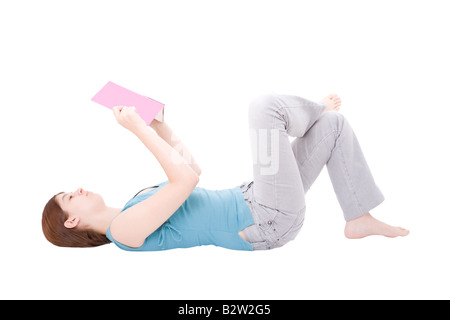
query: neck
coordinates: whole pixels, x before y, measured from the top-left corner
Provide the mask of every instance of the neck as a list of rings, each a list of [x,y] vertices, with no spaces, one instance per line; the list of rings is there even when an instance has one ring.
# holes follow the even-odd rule
[[[101,234],[106,235],[107,230],[114,218],[119,214],[122,209],[118,208],[105,207],[103,211],[97,215],[95,216],[95,220],[91,222],[92,229],[97,232]]]

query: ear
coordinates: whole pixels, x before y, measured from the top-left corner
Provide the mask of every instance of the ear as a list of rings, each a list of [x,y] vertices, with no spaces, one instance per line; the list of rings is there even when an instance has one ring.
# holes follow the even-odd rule
[[[75,228],[79,223],[80,219],[79,217],[73,217],[68,219],[64,222],[64,226],[69,229]]]

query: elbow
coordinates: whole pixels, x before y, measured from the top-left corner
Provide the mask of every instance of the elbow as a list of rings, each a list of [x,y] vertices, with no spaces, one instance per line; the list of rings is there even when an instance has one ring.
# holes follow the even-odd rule
[[[199,176],[196,171],[195,171],[190,168],[188,169],[190,170],[186,170],[178,175],[177,175],[175,179],[170,179],[169,177],[169,182],[172,183],[181,184],[179,185],[189,186],[193,188],[199,183]]]
[[[193,179],[194,187],[197,186],[198,182],[199,184],[200,177],[199,177],[201,172],[200,172],[196,174]]]
[[[178,176],[176,180],[174,181],[169,179],[169,183],[175,185],[175,184],[183,188],[187,191],[192,192],[195,188],[199,182],[199,177],[196,173],[192,171],[191,173],[182,175],[183,176]]]
[[[185,180],[187,184],[192,185],[190,186],[195,187],[199,182],[199,175],[197,171],[193,171],[192,169],[191,174],[188,175]]]
[[[188,177],[184,180],[184,185],[191,190],[191,192],[195,189],[199,182],[199,177],[198,175],[193,173],[193,174]]]
[[[193,171],[194,171],[197,176],[200,176],[201,174],[201,168],[197,165],[199,164],[193,163],[195,164],[191,164],[190,166],[192,170]]]

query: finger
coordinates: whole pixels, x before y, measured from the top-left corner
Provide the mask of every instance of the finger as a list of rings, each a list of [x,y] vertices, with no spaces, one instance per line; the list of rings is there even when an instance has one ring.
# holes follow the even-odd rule
[[[116,106],[112,108],[113,112],[115,117],[118,118],[123,107],[121,106]]]
[[[129,112],[129,108],[131,107],[125,106],[121,106],[120,110],[121,114],[125,115],[126,114]]]
[[[135,107],[125,107],[124,110],[123,109],[125,115],[129,115],[135,112]]]
[[[132,106],[128,107],[127,108],[127,115],[130,115],[138,113],[136,112],[136,108]]]

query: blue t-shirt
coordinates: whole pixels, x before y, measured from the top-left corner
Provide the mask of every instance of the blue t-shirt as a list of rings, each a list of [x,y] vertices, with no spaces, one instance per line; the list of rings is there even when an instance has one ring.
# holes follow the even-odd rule
[[[253,250],[253,246],[239,236],[238,232],[255,223],[244,198],[241,189],[238,185],[234,188],[221,190],[212,190],[196,187],[186,200],[168,220],[150,235],[146,239],[143,245],[138,248],[129,247],[120,243],[113,238],[109,227],[106,234],[107,238],[116,244],[119,248],[130,251],[154,251],[178,248],[185,248],[204,245],[214,245],[235,250]],[[156,188],[138,195],[127,202],[120,214],[134,205],[148,198],[169,182],[167,181],[162,183]]]

